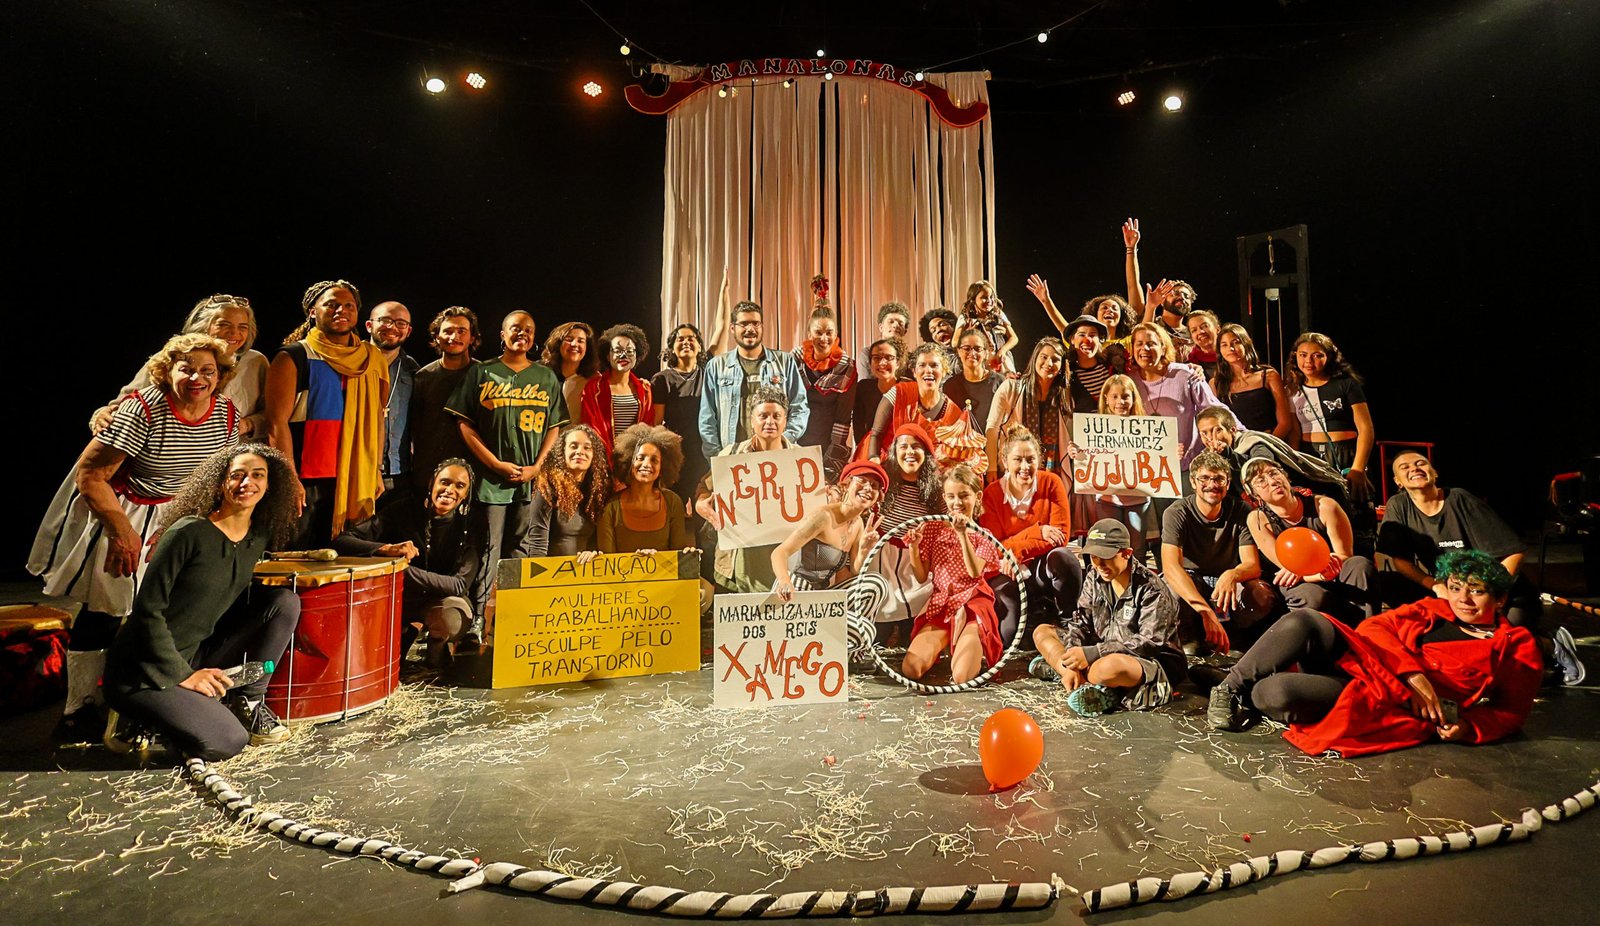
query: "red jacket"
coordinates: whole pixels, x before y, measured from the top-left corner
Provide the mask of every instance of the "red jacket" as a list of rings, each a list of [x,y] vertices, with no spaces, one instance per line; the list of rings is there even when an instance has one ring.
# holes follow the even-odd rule
[[[1327,716],[1316,723],[1291,725],[1284,738],[1313,756],[1333,749],[1349,757],[1409,747],[1435,738],[1436,728],[1408,710],[1410,690],[1399,676],[1419,671],[1431,682],[1439,698],[1460,703],[1459,722],[1466,728],[1463,742],[1478,744],[1494,741],[1519,730],[1531,709],[1543,675],[1543,662],[1533,635],[1524,628],[1512,626],[1501,617],[1491,638],[1422,644],[1419,639],[1438,621],[1453,619],[1448,601],[1431,597],[1369,618],[1353,630],[1333,621],[1349,646],[1338,667],[1352,678]]]
[[[593,428],[599,435],[608,453],[613,449],[615,436],[612,432],[612,403],[608,374],[603,372],[590,378],[583,388],[580,399],[580,415],[583,423]],[[650,385],[630,371],[628,380],[631,390],[639,404],[639,423],[653,424],[652,416],[653,406]]]
[[[978,520],[980,525],[991,532],[1024,564],[1042,556],[1058,545],[1044,538],[1041,527],[1047,524],[1058,528],[1067,536],[1071,535],[1070,494],[1063,480],[1053,473],[1041,470],[1036,473],[1035,489],[1027,518],[1018,518],[1006,500],[1002,479],[989,483],[983,491],[983,513]]]

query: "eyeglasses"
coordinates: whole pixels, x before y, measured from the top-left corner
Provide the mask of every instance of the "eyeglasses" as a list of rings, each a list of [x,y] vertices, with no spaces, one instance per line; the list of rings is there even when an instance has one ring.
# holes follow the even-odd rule
[[[1199,475],[1193,477],[1192,481],[1197,484],[1204,485],[1215,485],[1226,486],[1229,481],[1228,475]]]
[[[758,328],[762,326],[762,320],[747,320],[745,321],[737,321],[732,324],[736,328]]]
[[[247,298],[226,294],[213,294],[207,299],[205,304],[209,306],[227,306],[231,305],[238,306],[242,308],[250,308],[250,303]]]
[[[413,324],[409,321],[385,317],[374,320],[374,324],[381,327],[385,326],[403,329],[410,329]]]

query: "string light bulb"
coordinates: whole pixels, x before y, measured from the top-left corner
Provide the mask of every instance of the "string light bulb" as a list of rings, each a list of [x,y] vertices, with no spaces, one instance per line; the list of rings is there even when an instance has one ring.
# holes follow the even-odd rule
[[[825,56],[825,51],[821,48],[817,48],[815,55],[816,57],[820,58]]]
[[[917,71],[914,75],[914,79],[919,82],[923,81],[925,77],[924,71]]]
[[[721,98],[726,98],[728,95],[727,86],[720,86],[718,89],[718,96]]]
[[[831,81],[834,76],[831,70],[824,75],[826,80]]]
[[[782,84],[784,88],[792,88],[794,84],[793,78],[785,78]]]
[[[1168,95],[1163,102],[1164,108],[1169,112],[1178,112],[1184,107],[1184,101],[1181,95],[1174,93]]]
[[[619,49],[621,56],[629,56],[632,50],[629,44],[625,40]]]
[[[1041,44],[1045,43],[1049,40],[1049,35],[1048,31],[1043,31],[1037,34],[1037,41]]]

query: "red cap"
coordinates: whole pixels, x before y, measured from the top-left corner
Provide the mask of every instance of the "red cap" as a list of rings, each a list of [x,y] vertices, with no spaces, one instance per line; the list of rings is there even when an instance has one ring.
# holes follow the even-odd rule
[[[900,436],[910,436],[922,444],[927,453],[931,456],[934,452],[934,440],[930,433],[920,424],[908,421],[896,429],[890,442],[891,446],[896,442]]]
[[[887,491],[889,481],[886,471],[878,464],[869,460],[858,460],[848,464],[841,470],[838,481],[842,485],[854,476],[875,479],[880,483],[880,490]]]

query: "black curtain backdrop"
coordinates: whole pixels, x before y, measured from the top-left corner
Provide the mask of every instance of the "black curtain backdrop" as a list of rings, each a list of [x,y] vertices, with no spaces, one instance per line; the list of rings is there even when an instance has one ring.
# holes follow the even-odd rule
[[[266,15],[250,3],[8,3],[7,195],[15,261],[8,281],[14,392],[3,474],[14,492],[0,575],[17,578],[46,502],[88,439],[86,419],[179,324],[193,300],[217,291],[248,295],[257,308],[266,353],[297,323],[303,286],[336,275],[356,281],[367,303],[403,300],[420,326],[444,305],[467,304],[493,325],[511,308],[532,310],[543,332],[562,320],[639,322],[658,342],[664,120],[631,112],[619,97],[624,78],[613,60],[592,68],[608,90],[597,105],[572,92],[585,68],[498,67],[490,94],[433,99],[415,89],[432,53],[408,41]],[[1068,310],[1096,292],[1122,292],[1120,221],[1140,217],[1146,278],[1185,277],[1225,322],[1239,316],[1234,237],[1304,222],[1310,227],[1315,327],[1333,336],[1365,377],[1379,438],[1435,440],[1443,479],[1482,494],[1519,527],[1536,526],[1549,477],[1596,450],[1591,256],[1597,248],[1594,170],[1600,11],[1594,4],[1503,1],[1450,6],[1444,13],[1286,55],[1227,58],[1182,76],[1190,105],[1179,115],[1114,110],[1112,82],[1008,82],[1002,57],[991,62],[997,165],[999,288],[1028,348],[1049,327],[1022,282],[1038,271]],[[758,33],[725,56],[771,53]],[[420,332],[411,352],[432,359]]]

